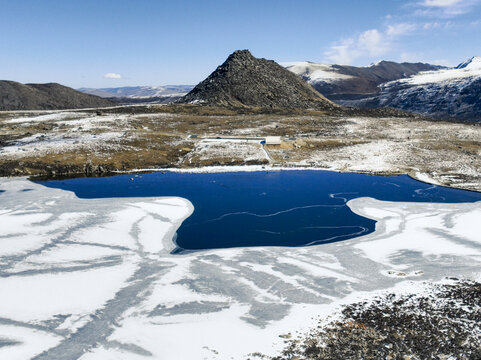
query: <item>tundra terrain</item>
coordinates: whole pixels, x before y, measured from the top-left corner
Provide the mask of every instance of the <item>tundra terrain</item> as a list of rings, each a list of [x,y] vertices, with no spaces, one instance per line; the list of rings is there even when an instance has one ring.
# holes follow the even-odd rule
[[[437,184],[480,191],[481,155],[481,129],[480,125],[434,121],[417,118],[385,117],[381,118],[358,115],[329,116],[320,111],[277,111],[268,114],[251,110],[243,112],[225,108],[187,105],[121,107],[99,110],[23,112],[0,112],[0,176],[28,175],[33,176],[90,176],[121,172],[167,168],[190,169],[208,166],[261,165],[270,168],[308,167],[338,171],[383,174],[387,175],[407,173],[416,178]],[[281,136],[281,145],[261,145],[264,136]]]

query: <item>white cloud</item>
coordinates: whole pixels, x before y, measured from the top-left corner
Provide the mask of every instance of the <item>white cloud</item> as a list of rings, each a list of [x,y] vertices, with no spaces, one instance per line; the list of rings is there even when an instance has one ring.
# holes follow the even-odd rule
[[[415,15],[421,16],[436,17],[452,17],[461,15],[467,13],[472,10],[473,6],[479,3],[481,0],[425,0],[416,3],[416,6],[421,7],[416,10]]]
[[[446,21],[448,22],[445,22],[443,26],[445,30],[452,28],[457,24],[451,21]]]
[[[123,77],[119,74],[115,73],[106,73],[105,75],[104,73],[104,78],[113,79],[120,79]]]
[[[404,49],[409,49],[409,42],[402,42],[404,37],[415,34],[422,36],[428,36],[434,32],[447,31],[453,27],[460,28],[463,22],[462,18],[453,19],[455,17],[479,9],[481,0],[410,0],[403,6],[414,11],[414,15],[420,16],[413,21],[402,14],[394,16],[388,14],[383,17],[384,27],[370,29],[347,38],[342,39],[328,47],[324,53],[324,61],[339,64],[351,64],[360,59],[364,62],[372,62],[389,54],[393,58],[399,58],[403,61],[418,61],[424,58],[423,54],[403,53]],[[475,20],[464,25],[474,27],[481,24],[480,20]],[[446,59],[436,59],[437,64],[448,65]]]
[[[460,15],[465,14],[478,8],[481,0],[412,0],[407,2],[404,6],[415,10],[413,14],[418,16],[417,20],[405,22],[399,21],[406,18],[401,15],[393,17],[389,14],[383,17],[385,24],[383,28],[373,29],[367,30],[357,35],[342,39],[336,43],[332,44],[324,53],[325,61],[341,64],[351,64],[358,59],[365,58],[370,62],[395,50],[397,50],[398,55],[403,50],[398,46],[402,37],[417,33],[421,35],[425,32],[434,31],[445,31],[455,27],[460,27],[461,19],[454,20],[453,18]],[[477,26],[479,22],[471,22],[469,26]],[[394,19],[398,19],[397,23],[393,23]]]
[[[344,39],[330,47],[324,54],[329,62],[341,64],[350,64],[355,60],[362,57],[379,57],[391,50],[393,41],[398,37],[409,34],[417,29],[418,25],[409,23],[390,24],[383,32],[376,29],[367,30],[355,37]]]
[[[440,29],[448,30],[454,26],[455,26],[455,23],[451,21],[437,22],[438,21],[434,22],[429,22],[422,24],[422,28],[425,30],[430,30],[437,29],[442,28]]]
[[[353,38],[351,38],[342,40],[339,44],[331,46],[330,49],[325,52],[325,56],[330,60],[328,61],[339,64],[350,64],[355,59],[361,56],[362,54]]]
[[[370,56],[374,56],[381,55],[385,53],[387,45],[386,40],[384,34],[382,34],[376,29],[372,29],[366,31],[359,35],[357,45],[361,51],[363,49],[368,52]]]
[[[407,34],[416,30],[417,29],[417,25],[412,23],[398,23],[400,24],[389,25],[387,29],[386,34],[389,36],[398,36]]]
[[[449,7],[460,4],[463,0],[424,0],[424,1],[422,4],[422,5],[430,7]]]
[[[423,28],[425,30],[429,30],[439,28],[441,26],[439,22],[427,22],[429,23],[424,23]]]

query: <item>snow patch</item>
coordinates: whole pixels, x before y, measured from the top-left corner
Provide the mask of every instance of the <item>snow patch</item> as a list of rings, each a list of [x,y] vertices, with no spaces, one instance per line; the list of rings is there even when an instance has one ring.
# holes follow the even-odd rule
[[[287,62],[285,63],[281,63],[282,66],[294,73],[306,79],[310,83],[327,82],[331,82],[353,78],[352,76],[347,75],[339,73],[332,65],[312,63],[310,62]]]
[[[443,69],[421,72],[408,78],[386,83],[381,86],[387,88],[394,86],[395,85],[421,85],[437,83],[449,81],[457,79],[461,79],[481,76],[481,57],[475,57],[461,64],[455,68]]]

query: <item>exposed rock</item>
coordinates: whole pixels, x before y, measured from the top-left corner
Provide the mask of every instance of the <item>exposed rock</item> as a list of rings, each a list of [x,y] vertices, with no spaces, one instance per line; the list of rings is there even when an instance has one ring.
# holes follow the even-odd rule
[[[322,359],[472,359],[481,359],[481,345],[480,328],[481,314],[480,310],[481,284],[473,281],[460,281],[453,284],[434,285],[424,294],[415,293],[404,295],[389,294],[369,302],[362,302],[346,306],[340,319],[313,330],[303,338],[289,341],[282,355],[271,360],[297,359],[301,360]]]
[[[217,68],[209,77],[200,83],[178,102],[183,103],[217,105],[237,107],[286,108],[329,110],[340,108],[325,98],[299,77],[292,73],[273,61],[256,58],[247,50],[239,50],[231,54],[224,63]]]

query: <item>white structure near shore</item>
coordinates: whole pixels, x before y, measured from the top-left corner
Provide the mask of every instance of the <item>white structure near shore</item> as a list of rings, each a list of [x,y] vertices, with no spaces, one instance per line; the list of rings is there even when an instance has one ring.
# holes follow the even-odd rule
[[[280,145],[281,143],[281,137],[279,136],[266,136],[265,139],[265,144],[268,145]]]

